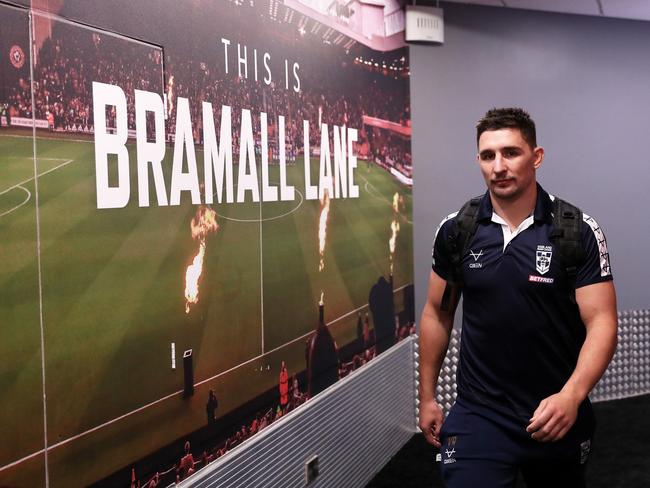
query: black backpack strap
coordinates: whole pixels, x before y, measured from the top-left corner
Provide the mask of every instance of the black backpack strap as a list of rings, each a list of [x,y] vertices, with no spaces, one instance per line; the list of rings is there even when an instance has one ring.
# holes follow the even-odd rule
[[[571,296],[573,301],[575,301],[575,286],[577,275],[577,271],[584,261],[585,255],[582,243],[582,229],[583,215],[581,210],[577,207],[561,199],[556,197],[553,202],[553,230],[551,234],[551,239],[559,253],[560,261],[564,270]]]
[[[477,215],[482,196],[479,196],[467,201],[461,208],[452,223],[452,226],[448,235],[446,244],[451,263],[451,274],[446,284],[441,303],[441,310],[446,311],[450,311],[452,289],[462,290],[462,260],[467,251],[478,226]]]

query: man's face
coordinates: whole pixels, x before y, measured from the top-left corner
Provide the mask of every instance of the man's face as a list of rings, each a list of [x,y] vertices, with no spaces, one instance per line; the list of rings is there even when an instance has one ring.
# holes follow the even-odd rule
[[[523,138],[519,129],[487,130],[481,134],[478,144],[478,160],[481,171],[491,194],[498,199],[507,200],[515,200],[536,185],[536,170],[542,163],[544,151],[541,147],[532,148]]]

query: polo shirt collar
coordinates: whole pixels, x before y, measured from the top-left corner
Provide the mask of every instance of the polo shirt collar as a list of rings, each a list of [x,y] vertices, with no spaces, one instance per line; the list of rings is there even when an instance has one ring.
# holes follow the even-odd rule
[[[537,182],[537,200],[533,215],[536,221],[552,222],[552,201],[548,193]],[[479,222],[484,221],[492,221],[493,208],[489,194],[487,190],[481,199],[477,214],[477,219]]]
[[[539,221],[552,222],[553,218],[552,209],[553,211],[553,204],[551,199],[548,193],[537,182],[537,200],[534,215],[535,220]]]

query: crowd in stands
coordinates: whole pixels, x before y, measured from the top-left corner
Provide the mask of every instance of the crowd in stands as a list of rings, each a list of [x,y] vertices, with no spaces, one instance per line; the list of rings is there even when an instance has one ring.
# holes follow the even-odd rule
[[[272,406],[264,412],[259,413],[247,423],[237,429],[227,438],[212,448],[203,450],[200,455],[195,457],[191,450],[191,445],[189,441],[185,442],[182,456],[177,463],[163,471],[157,472],[143,484],[135,475],[135,469],[132,469],[131,488],[154,488],[164,481],[166,487],[171,483],[181,481],[208,464],[224,455],[233,448],[241,444],[252,436],[261,431],[280,418],[304,403],[309,397],[301,390],[297,376],[294,374],[288,382],[288,388],[286,392],[283,385],[284,375],[288,374],[283,362],[279,382],[280,392],[278,404]]]
[[[196,143],[202,140],[202,101],[212,102],[215,119],[219,123],[222,104],[232,107],[233,148],[239,148],[239,122],[242,109],[249,109],[253,116],[253,127],[260,127],[260,112],[268,113],[269,139],[272,159],[277,158],[278,115],[285,115],[285,147],[291,161],[296,158],[297,148],[303,145],[303,119],[310,122],[310,147],[320,147],[320,122],[359,129],[359,146],[365,145],[368,154],[384,150],[373,144],[364,127],[362,116],[367,115],[410,126],[410,104],[407,78],[394,78],[380,72],[373,73],[357,65],[341,50],[320,48],[323,59],[304,61],[298,73],[301,89],[298,93],[286,88],[277,69],[274,74],[277,78],[269,86],[263,81],[264,75],[261,71],[257,82],[251,72],[247,78],[239,78],[232,71],[226,75],[224,63],[200,61],[200,53],[191,58],[185,55],[165,54],[164,88],[162,51],[155,47],[95,32],[62,22],[56,22],[49,37],[40,46],[34,69],[34,84],[35,118],[49,121],[51,130],[74,132],[91,132],[93,128],[92,81],[119,85],[127,97],[128,129],[135,129],[134,89],[166,94],[166,131],[168,137],[174,133],[176,120],[175,99],[180,96],[189,98]],[[21,79],[17,85],[12,87],[0,105],[6,105],[10,117],[31,117],[31,96],[28,80]],[[111,108],[107,112],[107,127],[115,127],[115,112]],[[411,151],[408,147],[391,156],[394,161],[403,159]]]
[[[395,168],[407,177],[412,178],[412,159],[411,154],[410,139],[394,134],[389,131],[376,128],[373,128],[372,132],[373,136],[373,145],[374,151],[373,158],[376,163],[385,168]]]
[[[370,322],[368,313],[366,313],[364,319],[359,312],[358,317],[356,336],[357,334],[357,348],[358,352],[348,361],[341,361],[339,365],[339,378],[343,378],[353,371],[364,365],[370,361],[378,354],[377,347],[376,329],[370,327]],[[395,321],[395,341],[398,342],[406,338],[410,335],[416,332],[415,322],[409,321],[402,323],[398,320]]]
[[[129,129],[135,129],[135,88],[162,93],[162,66],[161,51],[142,44],[127,41],[62,22],[55,23],[52,36],[45,39],[39,50],[34,69],[34,90],[35,118],[43,119],[53,118],[53,128],[68,131],[90,131],[93,123],[92,104],[92,81],[119,85],[126,94]],[[22,80],[10,90],[7,101],[11,117],[31,117],[31,97],[28,80]],[[114,112],[107,112],[107,126],[115,126]]]
[[[309,399],[309,395],[301,389],[296,373],[290,376],[283,360],[280,367],[280,372],[278,380],[278,402],[270,407],[266,411],[257,413],[249,422],[234,430],[230,436],[212,448],[201,451],[200,455],[196,456],[192,453],[190,442],[185,442],[182,456],[177,463],[163,471],[157,472],[142,485],[135,475],[135,470],[132,469],[131,488],[154,488],[164,481],[166,486],[174,482],[178,483],[200,469],[223,456],[228,452],[288,413],[300,406]],[[359,312],[357,327],[357,343],[355,347],[356,353],[347,361],[339,361],[339,380],[373,359],[377,355],[375,331],[371,326],[368,313],[363,317]],[[401,341],[415,332],[415,323],[410,321],[400,324],[396,319],[395,334],[395,340]],[[208,402],[214,393],[210,390]]]
[[[259,127],[259,112],[268,113],[269,133],[269,143],[273,146],[277,131],[277,115],[285,116],[285,143],[288,148],[302,146],[303,120],[309,121],[311,148],[320,146],[320,123],[358,128],[360,132],[359,143],[363,143],[366,139],[362,116],[369,115],[405,125],[410,125],[409,101],[406,80],[396,80],[370,73],[349,63],[339,70],[342,61],[334,65],[336,75],[331,75],[332,67],[305,68],[300,71],[301,91],[296,93],[281,86],[268,85],[250,78],[230,77],[216,67],[207,67],[205,63],[187,58],[175,59],[170,56],[167,65],[167,78],[174,81],[167,85],[167,95],[188,97],[191,102],[192,120],[196,121],[195,136],[198,142],[201,137],[202,101],[212,102],[215,120],[220,120],[221,105],[231,106],[233,116],[233,146],[238,148],[239,120],[242,108],[251,110],[253,117],[253,126]],[[167,119],[167,134],[173,133],[175,125],[175,115],[173,111]]]
[[[32,112],[31,94],[28,79],[20,78],[18,81],[17,85],[4,88],[9,91],[5,96],[5,100],[0,100],[0,108],[4,114],[9,116],[9,120],[16,117],[21,117],[32,118]]]

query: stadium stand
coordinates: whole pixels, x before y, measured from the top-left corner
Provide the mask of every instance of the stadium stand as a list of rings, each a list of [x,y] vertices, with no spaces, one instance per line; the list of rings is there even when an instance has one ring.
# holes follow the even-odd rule
[[[154,46],[133,42],[62,22],[53,22],[51,37],[46,38],[38,51],[34,68],[34,118],[45,121],[43,126],[60,133],[93,133],[92,81],[119,85],[127,96],[128,129],[135,130],[134,89],[163,93],[167,102],[166,138],[171,141],[176,122],[175,101],[178,96],[189,98],[196,142],[202,143],[202,101],[211,102],[216,120],[220,119],[221,105],[230,105],[233,115],[233,148],[239,148],[239,120],[242,109],[250,109],[253,115],[253,124],[259,126],[259,112],[269,113],[269,142],[271,158],[278,159],[277,128],[277,115],[285,115],[285,145],[289,162],[295,161],[302,143],[302,119],[310,122],[310,146],[315,149],[320,143],[319,123],[359,128],[358,154],[362,157],[370,157],[383,167],[394,167],[409,177],[411,172],[410,137],[397,136],[390,131],[364,125],[364,115],[404,127],[410,127],[410,104],[408,86],[408,65],[399,72],[367,64],[363,57],[338,49],[326,50],[320,60],[300,67],[301,92],[288,91],[278,80],[267,85],[260,80],[233,77],[225,73],[223,64],[206,62],[200,54],[190,57],[169,54]],[[11,119],[32,117],[31,97],[29,80],[21,78],[16,85],[9,87],[0,105],[5,107]],[[107,110],[107,127],[115,127],[114,112]],[[163,87],[163,60],[165,83]]]

